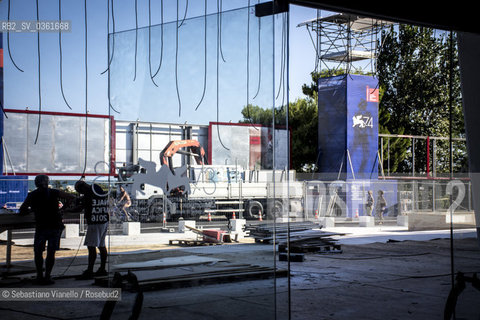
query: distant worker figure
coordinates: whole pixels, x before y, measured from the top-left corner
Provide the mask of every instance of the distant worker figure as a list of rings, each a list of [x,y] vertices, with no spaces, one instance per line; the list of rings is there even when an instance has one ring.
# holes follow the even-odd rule
[[[120,195],[119,204],[121,208],[120,210],[125,214],[125,217],[126,221],[131,221],[132,219],[131,215],[130,215],[126,209],[127,207],[128,209],[131,205],[131,199],[129,195],[123,187],[124,186],[120,186]]]
[[[88,268],[76,279],[81,280],[91,279],[95,276],[102,276],[107,275],[106,267],[107,257],[107,251],[105,243],[105,239],[108,229],[109,213],[108,209],[109,209],[107,194],[98,184],[89,185],[84,180],[78,180],[75,185],[75,190],[79,193],[84,195],[83,204],[85,213],[85,217],[87,221],[87,232],[85,238],[84,244],[88,249]],[[94,273],[93,271],[97,255],[96,247],[99,249],[101,262],[98,270]]]
[[[378,193],[376,208],[376,213],[380,221],[379,220],[379,224],[383,224],[383,220],[384,220],[383,216],[385,212],[387,205],[387,204],[386,200],[384,196],[384,192],[381,190],[379,190]]]
[[[374,199],[372,190],[369,190],[367,194],[366,209],[366,215],[368,216],[372,216],[372,212],[374,207]]]
[[[29,193],[20,208],[20,215],[26,215],[33,211],[35,218],[34,255],[34,259],[37,275],[35,280],[36,284],[45,285],[55,284],[51,278],[51,274],[55,261],[55,253],[60,247],[60,240],[63,229],[65,228],[62,219],[62,215],[60,211],[60,199],[72,200],[76,196],[60,190],[49,188],[49,177],[46,175],[36,175],[35,182],[36,189]],[[43,253],[48,241],[47,253],[45,261],[45,274],[43,274]]]

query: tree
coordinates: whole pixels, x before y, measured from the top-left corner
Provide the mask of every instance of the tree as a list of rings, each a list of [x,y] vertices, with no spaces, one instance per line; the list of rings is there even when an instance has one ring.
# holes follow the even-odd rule
[[[440,136],[449,137],[449,123],[450,71],[453,70],[452,79],[453,112],[452,131],[454,137],[464,137],[463,113],[461,102],[458,61],[456,48],[450,53],[450,40],[455,42],[455,36],[452,40],[449,33],[436,33],[433,29],[404,25],[400,25],[397,30],[392,27],[389,31],[382,34],[382,45],[378,53],[377,68],[380,87],[382,94],[379,107],[380,133],[385,133],[430,136]],[[395,139],[398,141],[390,141],[390,168],[391,172],[412,172],[412,144],[410,139]],[[437,146],[437,171],[442,172],[449,172],[449,147],[442,143]],[[423,142],[415,147],[415,170],[426,171],[426,148]],[[457,145],[454,152],[458,158],[465,154],[465,146]],[[466,160],[464,156],[461,161],[455,161],[456,170],[465,165]]]
[[[291,160],[293,169],[300,172],[309,172],[315,169],[316,154],[318,130],[317,126],[318,122],[318,117],[316,100],[308,98],[304,99],[299,99],[289,104],[288,127],[291,133]],[[249,123],[267,126],[272,126],[272,109],[264,109],[258,106],[248,105],[241,110],[244,119],[239,122],[244,123]],[[279,126],[285,126],[286,122],[286,105],[275,109],[275,123]]]

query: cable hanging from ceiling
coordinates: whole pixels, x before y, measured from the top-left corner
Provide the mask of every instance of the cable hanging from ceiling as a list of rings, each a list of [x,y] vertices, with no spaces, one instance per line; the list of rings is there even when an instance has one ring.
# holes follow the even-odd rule
[[[248,0],[247,15],[247,30],[246,51],[246,105],[247,117],[252,127],[258,130],[258,128],[254,125],[253,120],[251,117],[250,110],[249,96],[250,76],[250,70],[249,72],[250,66],[250,4],[251,6],[250,0]]]
[[[65,96],[64,90],[63,87],[63,62],[62,41],[62,31],[59,29],[58,39],[59,43],[59,67],[60,87],[62,96],[65,103],[70,110],[72,110],[72,109]],[[59,10],[59,20],[61,23],[62,19],[62,9],[61,0],[59,0],[58,4]]]
[[[226,61],[224,57],[222,45],[222,30],[223,6],[223,0],[220,0],[219,7],[219,34],[219,40],[220,54],[223,61],[223,62],[227,62]]]
[[[258,81],[257,90],[255,94],[252,99],[255,99],[258,95],[260,91],[261,77],[261,70],[262,66],[261,59],[262,59],[261,52],[261,19],[259,16],[258,21]],[[256,4],[260,3],[260,0],[258,0]]]
[[[7,49],[9,56],[9,57],[12,62],[12,63],[16,68],[18,70],[21,72],[25,72],[20,68],[19,68],[12,56],[10,46],[10,32],[7,32]],[[8,0],[7,7],[8,5],[7,14],[7,21],[10,22],[10,8],[11,10],[10,0]]]
[[[113,51],[110,59],[110,4],[110,0],[107,0],[107,55],[106,53],[107,59],[107,68],[104,72],[100,73],[103,74],[107,71],[107,96],[109,108],[109,112],[111,110],[118,114],[120,114],[120,112],[113,107],[111,103],[110,90],[110,64],[113,59]],[[112,51],[114,50],[115,38],[115,24],[113,6],[113,0],[112,1],[112,27],[113,31],[111,36],[112,38]]]
[[[40,32],[37,31],[37,54],[38,70],[37,68],[38,74],[38,107],[39,109],[37,127],[36,136],[33,144],[37,144],[39,136],[40,129],[41,123],[42,100],[41,93],[41,62],[40,41]],[[36,19],[38,23],[39,21],[39,5],[38,0],[36,0]]]
[[[216,116],[217,124],[219,121],[219,71],[220,49],[220,1],[222,0],[217,0],[217,23],[216,46]],[[227,150],[231,150],[225,146],[221,138],[220,133],[220,128],[218,124],[217,125],[217,133],[219,141],[223,148]]]
[[[282,101],[283,101],[285,93],[284,83],[285,79],[285,67],[286,61],[285,63],[286,56],[285,58],[286,38],[285,40],[286,34],[286,19],[284,14],[283,13],[281,17],[282,21],[282,25],[281,42],[281,56],[280,75],[278,91],[276,97],[277,100],[280,94],[280,91],[282,91]]]
[[[203,87],[203,91],[202,96],[200,100],[195,109],[196,110],[197,110],[203,101],[205,96],[206,90],[207,67],[207,0],[205,0],[204,3],[204,72]]]
[[[150,78],[153,84],[157,87],[158,87],[157,83],[155,82],[154,77],[152,73],[151,53],[151,29],[152,25],[151,20],[151,0],[148,0],[148,56],[149,70]]]
[[[137,80],[136,79],[137,67],[137,60],[138,42],[138,2],[139,1],[135,0],[135,42],[134,61],[134,76],[133,81]]]
[[[178,27],[179,29],[182,26],[186,19],[187,14],[188,10],[188,0],[186,0],[186,4],[185,8],[184,15],[180,24]]]
[[[84,34],[85,40],[84,38],[85,46],[84,59],[85,81],[85,140],[84,165],[83,172],[82,176],[84,176],[86,171],[87,164],[88,146],[88,27],[87,20],[88,22],[87,15],[87,0],[84,0]]]
[[[153,78],[155,78],[159,72],[161,68],[163,60],[163,50],[164,42],[163,44],[164,32],[164,18],[163,20],[164,11],[163,0],[161,0],[160,5],[161,5],[161,9],[160,16],[161,14],[160,27],[160,41],[161,45],[160,58],[159,65],[156,71],[153,76]]]
[[[111,0],[111,6],[112,26],[112,51],[111,55],[108,60],[107,67],[101,74],[102,75],[106,73],[109,69],[114,56],[115,44],[115,25],[114,4],[114,0]],[[110,0],[107,0],[107,33],[109,33],[110,25]],[[108,55],[110,55],[110,52],[108,52]]]
[[[176,20],[175,37],[175,76],[176,90],[178,102],[178,105],[179,117],[181,117],[181,111],[182,107],[179,89],[178,80],[178,48],[179,44],[178,40],[179,32],[179,4],[179,0],[177,0]]]

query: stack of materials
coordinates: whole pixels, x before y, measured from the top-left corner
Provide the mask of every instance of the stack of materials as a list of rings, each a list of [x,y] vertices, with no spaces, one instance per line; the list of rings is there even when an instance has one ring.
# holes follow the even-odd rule
[[[282,269],[276,269],[272,267],[247,264],[237,264],[219,260],[215,263],[201,264],[201,261],[191,256],[186,257],[178,257],[170,259],[162,259],[155,261],[149,261],[138,263],[132,263],[116,266],[118,271],[116,271],[122,278],[128,274],[134,274],[137,281],[133,288],[127,281],[119,284],[124,290],[133,291],[145,291],[197,286],[202,285],[270,278],[273,277],[283,277],[287,276],[287,271]],[[104,287],[108,287],[111,280],[108,276],[95,278],[95,284]],[[187,262],[192,260],[191,265]],[[201,259],[206,257],[197,257]],[[178,264],[173,263],[176,260]]]
[[[250,236],[255,237],[255,242],[262,243],[273,243],[274,239],[278,246],[279,253],[291,251],[289,253],[342,253],[340,245],[336,243],[336,240],[330,237],[344,234],[322,231],[318,228],[318,224],[311,222],[293,222],[289,224],[285,223],[251,225],[245,227],[250,232]]]

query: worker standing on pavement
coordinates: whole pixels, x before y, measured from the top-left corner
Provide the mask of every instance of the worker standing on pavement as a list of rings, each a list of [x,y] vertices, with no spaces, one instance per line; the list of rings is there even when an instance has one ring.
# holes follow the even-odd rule
[[[78,180],[75,185],[75,190],[79,193],[84,195],[83,202],[85,217],[87,221],[87,230],[84,244],[88,249],[88,268],[76,279],[81,280],[91,279],[95,276],[102,276],[107,275],[106,267],[107,257],[107,251],[105,243],[105,240],[108,229],[109,215],[108,195],[99,185],[95,184],[90,185],[83,180]],[[97,255],[97,247],[100,253],[100,267],[95,273],[93,271]]]
[[[372,212],[374,207],[374,199],[372,190],[369,190],[367,194],[367,200],[365,205],[366,207],[366,215],[368,216],[372,216]]]
[[[75,198],[75,195],[67,193],[57,189],[49,188],[49,177],[46,175],[36,175],[35,182],[36,189],[29,193],[19,209],[21,215],[26,215],[33,211],[35,218],[34,255],[34,259],[37,275],[35,281],[36,284],[47,285],[55,283],[51,278],[51,274],[55,261],[55,255],[60,246],[60,240],[62,232],[65,227],[62,220],[62,215],[60,211],[60,199],[70,200]],[[43,265],[44,261],[43,254],[48,241],[47,253],[45,261],[45,275],[43,272]]]
[[[386,210],[387,204],[386,200],[384,196],[384,192],[381,190],[379,190],[378,193],[376,209],[376,213],[380,221],[379,220],[379,224],[383,224],[384,216],[384,214]]]

